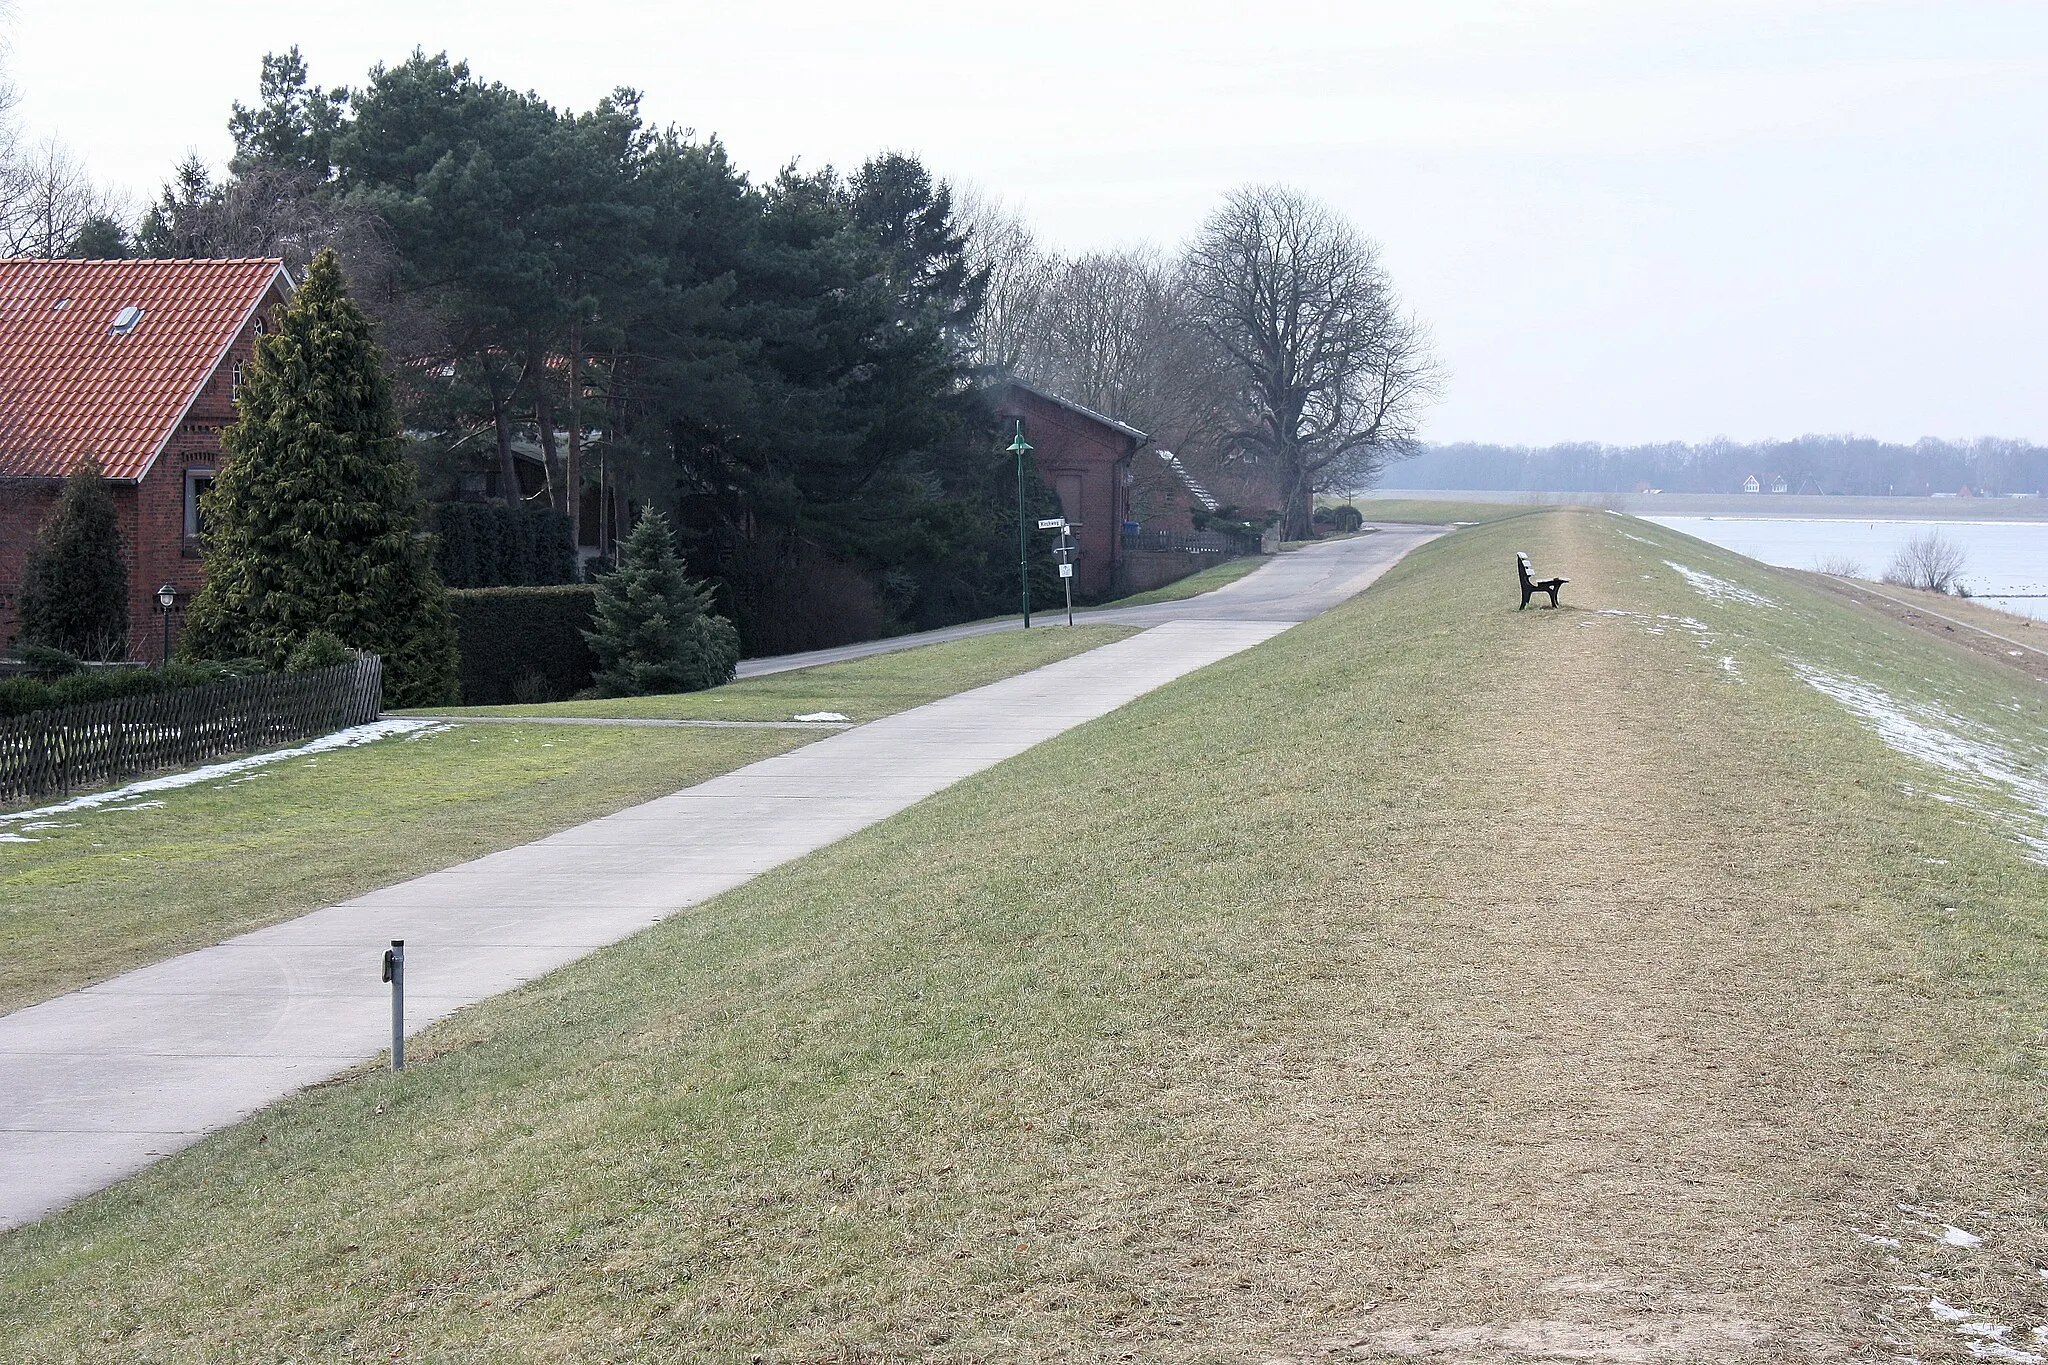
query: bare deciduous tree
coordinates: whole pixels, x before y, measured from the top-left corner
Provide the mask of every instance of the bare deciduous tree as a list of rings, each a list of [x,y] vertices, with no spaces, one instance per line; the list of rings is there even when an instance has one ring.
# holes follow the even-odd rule
[[[57,140],[51,138],[29,146],[12,139],[0,148],[0,255],[50,258],[65,255],[82,227],[95,218],[118,218],[121,207],[112,195],[94,183],[84,166]]]
[[[970,364],[987,373],[1018,373],[1038,324],[1038,314],[1057,262],[1041,250],[1023,218],[997,199],[971,188],[960,191],[956,217],[966,231],[968,263],[975,272],[986,272],[988,285],[974,329]]]
[[[1931,531],[1911,541],[1894,556],[1884,576],[1885,583],[1947,594],[1956,594],[1962,591],[1961,575],[1967,561],[1963,549],[1938,531]]]
[[[1276,466],[1282,486],[1283,535],[1294,540],[1310,535],[1313,495],[1322,488],[1368,486],[1385,464],[1416,450],[1422,411],[1436,393],[1437,371],[1424,328],[1400,308],[1373,244],[1333,211],[1284,187],[1248,187],[1232,193],[1206,224],[1184,259],[1184,271],[1195,325],[1217,346],[1238,378],[1246,410],[1228,440]]]

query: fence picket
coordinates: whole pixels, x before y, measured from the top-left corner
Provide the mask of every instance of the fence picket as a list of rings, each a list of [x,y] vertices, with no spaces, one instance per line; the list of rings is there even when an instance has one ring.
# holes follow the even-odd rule
[[[347,662],[326,669],[234,679],[173,691],[131,696],[0,719],[0,804],[12,804],[55,793],[62,795],[160,769],[191,766],[230,754],[316,736],[375,719],[381,710],[381,659],[360,653]]]

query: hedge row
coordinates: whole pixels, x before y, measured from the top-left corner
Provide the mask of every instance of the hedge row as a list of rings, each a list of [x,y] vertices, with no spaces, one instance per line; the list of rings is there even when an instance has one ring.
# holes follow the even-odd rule
[[[591,687],[596,663],[581,633],[593,627],[596,591],[589,584],[538,587],[504,587],[452,590],[447,594],[460,636],[463,703],[473,705],[562,700]]]
[[[21,676],[0,679],[0,717],[12,717],[38,711],[205,685],[258,670],[214,663],[173,663],[165,668],[97,669],[56,678]]]
[[[568,517],[550,508],[516,508],[499,505],[446,503],[434,507],[433,528],[438,538],[436,566],[444,584],[451,588],[568,584],[577,581],[577,564]]]

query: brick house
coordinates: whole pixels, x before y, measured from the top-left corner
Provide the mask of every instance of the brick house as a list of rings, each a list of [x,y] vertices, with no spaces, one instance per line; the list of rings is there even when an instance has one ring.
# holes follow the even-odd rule
[[[235,419],[235,391],[242,365],[292,287],[277,259],[67,261],[0,259],[0,647],[12,648],[19,632],[16,606],[26,554],[65,477],[88,455],[96,456],[113,489],[129,565],[130,657],[157,662],[163,651],[156,592],[163,583],[175,585],[181,607],[204,582],[199,547],[202,496],[222,464],[221,430]]]
[[[1000,392],[995,410],[1006,428],[1021,420],[1026,441],[1035,448],[1034,459],[1042,477],[1057,492],[1064,516],[1075,528],[1079,552],[1074,578],[1075,591],[1085,597],[1103,598],[1118,588],[1117,570],[1123,547],[1123,524],[1128,518],[1133,455],[1149,441],[1148,435],[1115,419],[1015,380]]]

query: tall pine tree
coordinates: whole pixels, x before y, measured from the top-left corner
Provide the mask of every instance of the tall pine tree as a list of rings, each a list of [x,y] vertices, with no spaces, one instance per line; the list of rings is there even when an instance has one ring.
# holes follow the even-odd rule
[[[618,571],[597,580],[595,629],[584,634],[599,665],[594,681],[601,696],[622,696],[699,690],[731,681],[739,653],[738,637],[730,621],[709,611],[710,591],[687,579],[666,519],[654,509],[643,512],[628,539]]]
[[[228,459],[211,493],[206,586],[193,605],[181,649],[196,658],[252,657],[279,668],[308,635],[321,630],[384,658],[387,701],[399,706],[453,702],[460,692],[456,634],[443,592],[416,532],[419,510],[414,470],[404,457],[389,381],[367,318],[349,296],[333,251],[316,257],[276,329],[259,340],[241,389],[238,421],[222,435]]]
[[[59,649],[87,659],[119,659],[125,656],[129,622],[129,583],[114,500],[96,460],[88,456],[67,480],[53,513],[40,531],[25,564],[20,599],[22,641]]]

